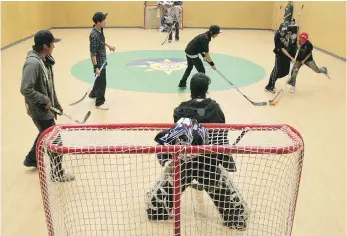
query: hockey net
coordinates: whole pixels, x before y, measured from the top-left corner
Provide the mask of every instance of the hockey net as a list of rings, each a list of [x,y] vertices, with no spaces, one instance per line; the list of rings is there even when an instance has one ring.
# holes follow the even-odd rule
[[[218,138],[227,135],[230,144],[220,145],[180,146],[160,146],[153,140],[158,132],[170,128],[173,124],[103,124],[101,125],[59,125],[47,129],[40,137],[37,144],[37,153],[38,169],[49,236],[83,236],[144,235],[188,235],[193,236],[212,235],[285,236],[291,235],[304,155],[304,143],[298,131],[287,125],[249,125],[209,124],[203,125]],[[57,181],[55,171],[59,165],[67,172],[75,176],[74,181],[64,182]],[[172,159],[163,166],[159,164],[158,154],[171,154]],[[211,154],[223,154],[223,159],[216,164]],[[237,169],[226,169],[230,163],[234,163]],[[53,160],[51,156],[60,157]]]
[[[144,29],[156,29],[161,30],[159,29],[165,28],[165,23],[162,23],[162,19],[165,14],[167,10],[167,6],[163,5],[155,4],[148,4],[148,3],[144,5]],[[181,9],[181,17],[179,21],[180,27],[180,29],[183,29],[183,18],[184,20],[183,14],[183,5],[175,6],[176,7],[180,7]]]

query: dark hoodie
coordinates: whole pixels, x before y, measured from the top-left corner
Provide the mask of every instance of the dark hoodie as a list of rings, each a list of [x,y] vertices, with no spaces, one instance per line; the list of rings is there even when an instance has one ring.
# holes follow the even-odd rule
[[[224,114],[219,105],[216,101],[209,98],[205,99],[194,99],[181,103],[174,111],[174,122],[176,123],[179,119],[183,117],[187,118],[196,119],[200,123],[225,123],[225,118]]]
[[[50,56],[46,57],[43,65],[46,66],[47,70],[51,75],[51,83],[48,83],[49,77],[47,79],[40,61],[41,59],[38,53],[33,50],[27,54],[25,63],[23,67],[22,76],[21,87],[20,92],[25,98],[25,102],[28,114],[32,119],[37,120],[47,120],[56,118],[56,114],[50,110],[43,108],[49,103],[57,109],[62,110],[62,109],[58,100],[55,92],[52,65],[54,65],[54,59]]]

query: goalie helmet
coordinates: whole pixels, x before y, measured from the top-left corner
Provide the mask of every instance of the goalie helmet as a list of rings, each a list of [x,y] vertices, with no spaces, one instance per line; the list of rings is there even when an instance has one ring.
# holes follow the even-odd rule
[[[283,34],[287,34],[288,30],[289,22],[286,21],[286,22],[280,24],[279,31],[279,32]]]
[[[162,145],[203,145],[208,144],[208,134],[207,129],[200,125],[196,120],[188,118],[180,118],[177,122],[171,129],[161,132],[155,137],[155,141]]]

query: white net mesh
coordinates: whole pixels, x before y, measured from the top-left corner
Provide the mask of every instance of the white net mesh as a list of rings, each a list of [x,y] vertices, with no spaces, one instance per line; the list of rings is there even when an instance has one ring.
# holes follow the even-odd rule
[[[144,28],[147,29],[157,29],[161,31],[165,29],[167,27],[166,22],[166,17],[168,16],[167,9],[168,7],[163,5],[147,4],[146,6],[145,4],[144,17]],[[174,6],[180,8],[181,16],[179,20],[180,29],[183,29],[183,7],[182,5],[180,6]]]
[[[56,126],[44,133],[38,143],[38,166],[48,228],[50,236],[170,235],[224,235],[275,236],[290,235],[292,226],[301,172],[304,146],[300,135],[289,126],[251,126],[236,145],[232,145],[242,131],[241,126],[231,125],[209,128],[214,134],[214,140],[225,138],[220,130],[228,130],[227,136],[230,144],[185,147],[181,146],[159,146],[154,140],[155,135],[166,126],[160,125],[111,125],[89,126]],[[165,166],[161,166],[158,160],[166,157],[170,157]],[[76,179],[71,179],[72,174]]]

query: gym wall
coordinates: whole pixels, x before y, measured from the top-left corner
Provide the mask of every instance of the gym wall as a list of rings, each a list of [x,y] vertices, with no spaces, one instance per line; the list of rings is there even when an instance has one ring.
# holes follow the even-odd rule
[[[294,18],[297,20],[301,6],[304,5],[299,21],[300,28],[300,32],[307,32],[309,35],[309,39],[313,44],[315,46],[341,57],[346,58],[346,1],[341,2],[327,1],[321,2],[316,1],[312,2],[294,2]],[[279,8],[282,3],[282,8],[280,18],[282,21],[284,14],[284,9],[288,2],[274,2],[272,23],[272,29],[278,28],[279,24],[275,26]]]
[[[40,29],[47,29],[51,27],[91,27],[93,23],[91,18],[95,11],[100,11],[109,12],[109,16],[107,20],[109,26],[128,27],[143,27],[144,1],[122,2],[66,2],[2,2],[1,11],[1,28],[2,32],[1,43],[1,48],[32,35]],[[276,20],[280,3],[283,7],[280,16],[280,20],[283,20],[284,10],[287,2],[273,2],[269,1],[263,2],[220,2],[216,1],[204,2],[192,2],[186,1],[184,4],[184,27],[207,27],[211,24],[218,24],[222,27],[227,28],[242,28],[273,29],[277,28],[276,24]],[[294,17],[296,18],[302,4],[306,5],[305,6],[300,19],[301,30],[309,33],[310,38],[315,46],[330,52],[341,57],[346,58],[346,2],[294,2]]]
[[[107,25],[115,27],[143,27],[144,11],[144,1],[120,2],[106,2],[98,1],[92,2],[88,1],[84,2],[72,2],[53,2],[51,3],[54,10],[52,16],[54,20],[52,22],[54,27],[92,27],[93,23],[92,19],[93,15],[96,11],[107,12],[110,14],[107,18]]]
[[[1,7],[1,48],[17,41],[25,38],[32,35],[36,32],[41,29],[47,29],[52,26],[51,3],[49,2],[26,2],[2,2]]]
[[[273,7],[273,2],[269,1],[249,2],[220,2],[216,1],[206,2],[188,2],[184,2],[184,27],[205,27],[211,25],[211,22],[225,28],[246,28],[269,29],[271,28]]]

